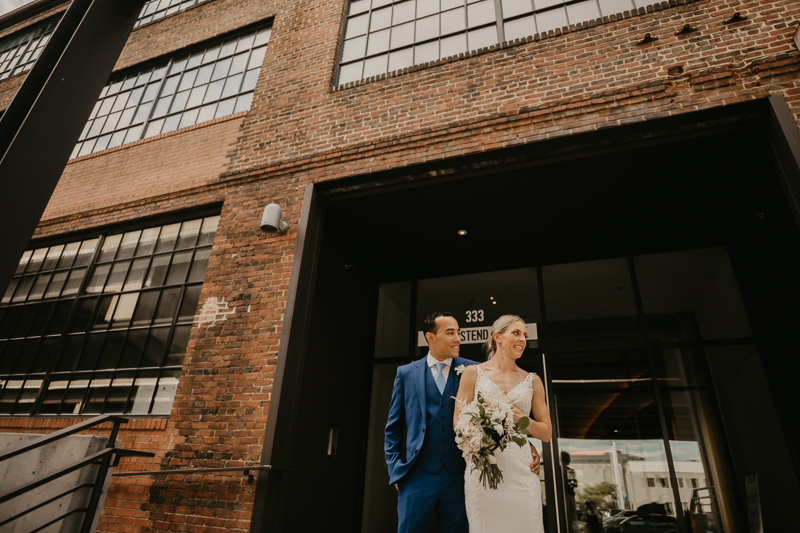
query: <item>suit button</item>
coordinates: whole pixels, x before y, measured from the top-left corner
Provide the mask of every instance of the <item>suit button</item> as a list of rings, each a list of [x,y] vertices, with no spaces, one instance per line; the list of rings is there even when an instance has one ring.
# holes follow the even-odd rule
[[[443,416],[442,415],[441,420],[445,420],[445,417]]]
[[[444,428],[442,428],[441,431],[444,432],[447,430]]]
[[[446,452],[443,452],[442,455],[445,456],[446,456]]]
[[[443,440],[442,443],[445,444],[447,443],[447,440]]]
[[[418,452],[417,451],[417,449],[414,449],[414,453]]]
[[[422,432],[425,433],[425,428],[423,428]]]

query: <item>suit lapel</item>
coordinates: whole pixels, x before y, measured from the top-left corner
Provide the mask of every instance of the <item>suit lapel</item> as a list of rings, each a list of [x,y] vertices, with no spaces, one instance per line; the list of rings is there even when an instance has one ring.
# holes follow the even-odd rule
[[[414,372],[414,380],[415,382],[417,395],[419,400],[423,418],[422,419],[424,422],[426,415],[426,402],[425,377],[425,372],[428,371],[427,362],[427,357],[419,360],[418,365]]]

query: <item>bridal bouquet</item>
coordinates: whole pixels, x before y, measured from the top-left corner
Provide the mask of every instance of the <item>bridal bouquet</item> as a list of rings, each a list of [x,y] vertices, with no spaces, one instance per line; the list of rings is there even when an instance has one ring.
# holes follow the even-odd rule
[[[522,447],[528,442],[526,437],[529,421],[528,417],[523,417],[515,424],[513,420],[513,412],[509,403],[486,401],[479,392],[476,400],[469,403],[456,399],[461,410],[455,429],[457,445],[466,461],[472,463],[472,469],[480,471],[480,480],[484,486],[496,490],[503,477],[502,473],[497,464],[495,453],[503,450],[512,442]]]

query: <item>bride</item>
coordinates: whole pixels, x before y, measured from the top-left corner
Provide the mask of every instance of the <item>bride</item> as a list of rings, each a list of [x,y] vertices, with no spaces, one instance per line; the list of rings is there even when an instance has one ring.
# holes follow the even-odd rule
[[[533,413],[528,430],[530,435],[548,443],[552,433],[550,417],[545,401],[545,392],[541,379],[533,373],[527,373],[516,365],[527,344],[526,324],[519,316],[505,315],[494,321],[487,344],[488,362],[467,366],[462,376],[457,395],[458,399],[470,403],[479,391],[486,400],[501,400],[513,404],[514,422]],[[479,480],[480,473],[468,465],[465,475],[465,497],[470,533],[543,533],[541,486],[538,476],[530,472],[530,451],[511,442],[496,458],[504,479],[496,490],[486,489]],[[460,413],[457,402],[454,417],[454,425],[458,420]]]

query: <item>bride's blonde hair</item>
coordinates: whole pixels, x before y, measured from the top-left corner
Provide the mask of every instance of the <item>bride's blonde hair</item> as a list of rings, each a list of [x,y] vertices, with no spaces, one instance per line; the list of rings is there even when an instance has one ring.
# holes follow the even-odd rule
[[[489,333],[489,337],[484,346],[484,348],[487,353],[487,360],[491,360],[495,354],[497,348],[497,344],[493,337],[494,333],[502,334],[509,326],[518,321],[525,323],[519,316],[513,315],[503,315],[494,322]]]

